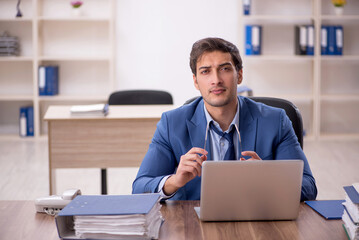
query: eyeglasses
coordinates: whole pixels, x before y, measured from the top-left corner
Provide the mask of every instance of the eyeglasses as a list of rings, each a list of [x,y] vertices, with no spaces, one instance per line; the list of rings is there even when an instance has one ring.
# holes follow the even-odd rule
[[[236,130],[238,135],[239,139],[240,153],[239,151],[240,158],[239,158],[240,160],[243,156],[242,155],[242,149],[241,136],[238,128],[236,124],[234,124]],[[206,129],[205,140],[203,149],[206,149],[207,140],[208,136],[209,128],[209,124],[212,122],[208,122],[207,125]]]

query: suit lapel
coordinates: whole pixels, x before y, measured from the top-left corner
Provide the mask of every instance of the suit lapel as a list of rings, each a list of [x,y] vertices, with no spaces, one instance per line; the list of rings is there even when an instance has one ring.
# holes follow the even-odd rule
[[[203,101],[204,100],[200,101],[196,108],[195,112],[190,120],[187,120],[187,125],[188,131],[193,148],[194,147],[196,147],[203,148],[205,144],[204,143],[206,131],[207,123],[204,111],[204,105]],[[207,159],[211,159],[210,143],[209,134],[207,137],[206,149],[208,152]]]
[[[257,131],[257,118],[254,117],[247,104],[245,100],[241,97],[239,97],[240,107],[240,116],[239,118],[240,124],[239,124],[242,143],[242,150],[245,151],[255,151],[255,146]]]

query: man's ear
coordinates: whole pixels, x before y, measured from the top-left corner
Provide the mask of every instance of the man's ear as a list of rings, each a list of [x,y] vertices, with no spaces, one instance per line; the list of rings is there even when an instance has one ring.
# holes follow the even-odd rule
[[[238,82],[237,83],[238,85],[241,84],[241,83],[243,79],[243,70],[242,69],[237,72],[238,78]]]
[[[198,90],[199,90],[198,82],[196,77],[194,73],[193,75],[193,79],[195,88]]]

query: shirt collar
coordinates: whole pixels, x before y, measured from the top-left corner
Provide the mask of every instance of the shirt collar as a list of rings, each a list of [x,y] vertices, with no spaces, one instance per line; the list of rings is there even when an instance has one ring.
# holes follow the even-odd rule
[[[239,113],[240,109],[239,104],[240,104],[238,98],[237,99],[237,108],[236,113],[230,125],[230,126],[226,132],[228,133],[234,126],[232,125],[236,125],[237,129],[239,129]],[[212,121],[216,127],[222,131],[223,131],[220,127],[218,123],[214,120],[208,112],[204,103],[204,109],[205,115],[207,122],[207,128],[208,130],[208,126]]]

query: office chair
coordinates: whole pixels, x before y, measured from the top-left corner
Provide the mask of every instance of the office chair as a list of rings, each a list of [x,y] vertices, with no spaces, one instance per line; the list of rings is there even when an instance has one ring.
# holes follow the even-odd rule
[[[117,91],[110,94],[108,101],[108,105],[140,105],[161,104],[173,104],[173,99],[171,94],[167,92],[163,91],[155,90],[125,90],[123,91]],[[107,194],[107,169],[101,169],[101,190],[102,194]]]
[[[250,96],[249,98],[257,102],[263,103],[270,106],[284,109],[285,110],[287,115],[291,121],[293,126],[293,128],[300,144],[300,145],[303,150],[303,123],[301,114],[298,108],[291,102],[287,100],[278,98],[268,97],[256,97]],[[190,99],[185,102],[184,105],[188,104],[192,102],[198,98],[198,96]]]

